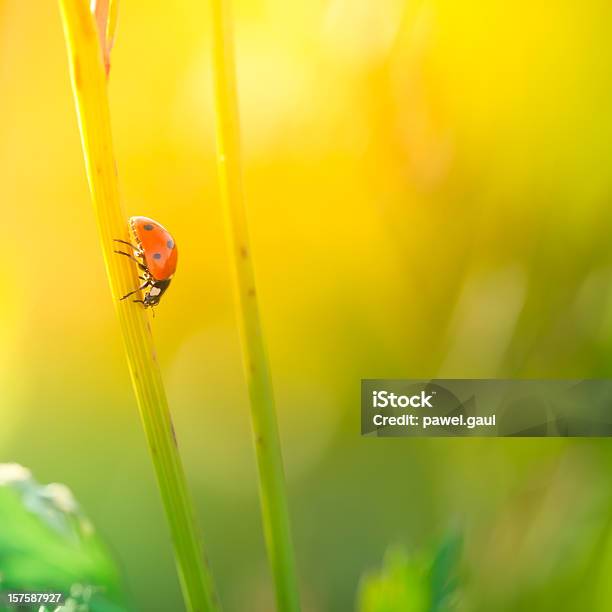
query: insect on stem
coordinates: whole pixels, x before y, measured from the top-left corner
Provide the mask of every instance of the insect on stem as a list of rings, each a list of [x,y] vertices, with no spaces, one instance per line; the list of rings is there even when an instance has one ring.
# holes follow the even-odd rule
[[[117,314],[133,387],[170,532],[186,609],[191,612],[218,612],[219,607],[212,577],[204,556],[195,518],[195,513],[181,459],[174,440],[168,403],[149,323],[144,309],[128,300],[120,302],[120,297],[137,286],[138,268],[126,257],[119,257],[114,253],[115,239],[128,239],[128,227],[120,196],[113,148],[106,78],[108,67],[104,58],[109,55],[114,27],[105,26],[105,37],[98,37],[96,20],[85,0],[59,0],[67,48],[71,80],[91,196],[108,278]],[[117,2],[106,3],[108,23],[112,22],[113,9]],[[93,8],[100,19],[103,8],[101,4]],[[167,269],[169,258],[163,262],[152,258]],[[166,241],[166,255],[171,250]]]

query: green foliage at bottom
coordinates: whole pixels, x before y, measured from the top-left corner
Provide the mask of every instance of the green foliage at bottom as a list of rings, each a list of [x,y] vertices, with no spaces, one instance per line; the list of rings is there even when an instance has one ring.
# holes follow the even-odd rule
[[[69,489],[64,485],[55,483],[42,486],[36,482],[26,468],[16,464],[0,464],[0,592],[14,591],[23,592],[62,592],[67,599],[62,607],[47,608],[35,606],[11,607],[13,612],[17,609],[44,612],[59,610],[63,612],[121,612],[129,609],[124,602],[118,571],[90,522],[81,510]],[[0,609],[6,609],[6,600],[2,600]]]
[[[449,612],[454,609],[458,585],[457,568],[461,551],[461,539],[455,534],[445,539],[433,556],[424,554],[409,555],[401,548],[396,547],[388,550],[383,561],[383,567],[378,571],[367,574],[362,580],[358,600],[358,612]]]

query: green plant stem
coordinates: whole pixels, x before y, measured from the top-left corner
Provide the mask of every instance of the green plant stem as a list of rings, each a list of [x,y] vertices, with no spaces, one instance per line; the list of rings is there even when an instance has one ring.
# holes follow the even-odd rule
[[[142,307],[127,300],[120,303],[119,298],[138,285],[136,266],[126,258],[114,254],[116,238],[128,240],[127,219],[121,203],[112,143],[105,70],[96,25],[87,0],[60,0],[72,82],[89,185],[94,206],[107,273],[120,325],[135,394],[170,529],[180,579],[187,609],[200,612],[213,612],[218,610],[212,579],[202,552],[192,504],[177,446],[147,314]]]
[[[232,20],[229,0],[211,0],[213,25],[213,51],[218,162],[221,193],[228,223],[232,255],[234,263],[239,323],[245,373],[249,392],[254,440],[259,472],[259,483],[263,525],[269,560],[275,582],[278,609],[284,612],[296,612],[300,608],[283,467],[271,379],[259,312],[243,191],[239,117],[237,97]]]

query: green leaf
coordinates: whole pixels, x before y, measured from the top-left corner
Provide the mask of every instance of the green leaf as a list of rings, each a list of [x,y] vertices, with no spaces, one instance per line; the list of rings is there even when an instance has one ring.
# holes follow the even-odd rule
[[[119,573],[90,521],[83,513],[67,486],[55,483],[43,486],[37,483],[27,469],[17,464],[0,464],[0,591],[47,591],[65,593],[67,600],[61,611],[98,612],[117,612],[130,609],[124,604]]]
[[[388,550],[385,556],[382,569],[378,572],[367,575],[363,578],[360,591],[359,612],[424,612],[428,609],[429,595],[426,577],[427,569],[418,558],[410,558],[401,548],[393,548]]]
[[[452,533],[445,538],[438,549],[433,561],[430,572],[430,583],[431,601],[430,612],[445,612],[452,609],[452,597],[458,586],[457,567],[459,563],[462,549],[462,539],[459,533]]]
[[[461,553],[461,538],[454,534],[445,539],[433,555],[408,555],[401,547],[390,548],[385,555],[382,568],[376,572],[372,572],[364,576],[361,582],[358,600],[358,612],[449,612],[454,608],[453,597],[458,586],[457,569]]]

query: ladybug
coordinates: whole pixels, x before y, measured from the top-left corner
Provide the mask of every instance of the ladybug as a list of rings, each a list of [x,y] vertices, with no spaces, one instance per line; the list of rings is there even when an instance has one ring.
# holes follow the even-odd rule
[[[145,282],[137,289],[128,293],[120,299],[124,300],[135,293],[149,288],[143,299],[132,301],[143,304],[145,308],[158,305],[161,297],[167,289],[176,270],[178,251],[174,240],[170,233],[160,224],[154,220],[143,216],[134,216],[129,219],[129,227],[131,236],[135,244],[123,240],[115,239],[115,241],[127,245],[133,249],[133,254],[117,249],[115,253],[126,256],[137,263],[142,272],[142,276],[138,277]]]

